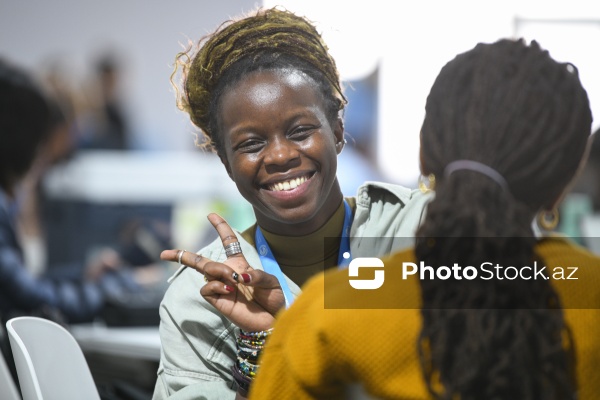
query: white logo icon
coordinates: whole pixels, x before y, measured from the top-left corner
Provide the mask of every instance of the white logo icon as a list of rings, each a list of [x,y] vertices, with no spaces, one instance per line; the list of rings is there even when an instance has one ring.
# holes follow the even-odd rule
[[[374,271],[375,274],[374,279],[350,279],[349,282],[353,288],[363,290],[372,290],[380,288],[384,282],[384,269],[378,269]],[[348,267],[349,277],[357,277],[359,273],[359,268],[383,268],[384,264],[382,260],[378,258],[366,257],[368,258],[356,258],[351,261]]]

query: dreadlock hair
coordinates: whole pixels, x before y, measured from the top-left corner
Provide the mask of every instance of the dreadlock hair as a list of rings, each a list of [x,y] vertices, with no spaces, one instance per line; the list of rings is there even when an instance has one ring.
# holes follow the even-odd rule
[[[329,119],[333,123],[348,102],[343,94],[338,71],[334,60],[328,52],[328,48],[313,24],[306,19],[286,10],[273,8],[265,10],[260,9],[254,13],[239,19],[224,22],[216,31],[200,39],[194,51],[191,47],[177,55],[175,69],[170,79],[176,90],[178,108],[188,113],[193,124],[200,128],[201,137],[197,138],[197,144],[221,154],[222,139],[220,134],[219,123],[220,100],[224,92],[250,73],[258,71],[287,69],[299,71],[311,78],[318,84],[326,106]],[[174,77],[181,66],[182,90],[174,82]]]
[[[591,127],[592,118],[587,95],[579,80],[577,70],[573,65],[556,62],[534,40],[529,46],[522,40],[514,41],[505,39],[492,44],[479,44],[473,49],[456,57],[442,68],[427,98],[426,113],[421,132],[421,167],[424,174],[432,173],[438,178],[435,197],[429,205],[424,222],[417,232],[415,250],[417,258],[433,268],[455,262],[460,265],[478,266],[485,262],[508,266],[534,266],[533,261],[544,262],[534,252],[535,240],[531,220],[537,211],[553,204],[573,177],[584,154]],[[433,280],[421,280],[423,322],[419,342],[421,365],[430,392],[437,399],[575,399],[576,389],[572,336],[564,321],[559,297],[547,280],[479,280]],[[445,177],[445,168],[450,162],[462,159],[477,161],[494,169],[504,177],[508,185],[506,189],[484,174],[469,170],[457,170]]]

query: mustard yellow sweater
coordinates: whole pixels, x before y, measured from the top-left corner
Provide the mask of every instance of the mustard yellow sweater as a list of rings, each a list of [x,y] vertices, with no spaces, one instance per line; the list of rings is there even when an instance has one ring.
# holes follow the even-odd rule
[[[398,253],[384,260],[386,277],[386,285],[380,289],[371,291],[363,290],[366,296],[356,297],[357,290],[348,285],[348,271],[333,270],[315,277],[309,281],[292,307],[278,316],[274,331],[262,356],[260,370],[250,392],[250,399],[337,399],[348,398],[348,385],[359,383],[370,395],[387,399],[430,399],[423,379],[417,351],[417,340],[421,325],[419,284],[417,278],[398,281],[400,267],[404,261],[414,262],[415,255],[411,250]],[[561,238],[546,238],[539,243],[536,251],[544,260],[549,272],[559,266],[564,268],[566,278],[573,270],[568,267],[578,267],[573,276],[579,280],[551,280],[561,298],[566,322],[571,327],[576,348],[578,380],[581,400],[600,398],[600,258]],[[391,305],[397,308],[377,309],[373,307]],[[388,279],[395,284],[387,285]],[[382,290],[385,286],[393,290]]]

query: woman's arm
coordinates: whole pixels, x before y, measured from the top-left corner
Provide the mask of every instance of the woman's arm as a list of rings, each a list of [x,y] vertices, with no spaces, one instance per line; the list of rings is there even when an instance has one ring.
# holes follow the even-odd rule
[[[107,295],[119,293],[120,291],[132,289],[136,286],[132,279],[131,275],[124,271],[112,271],[103,275],[95,283],[81,280],[38,278],[31,275],[24,265],[21,251],[17,243],[15,233],[6,213],[0,212],[0,298],[3,308],[26,312],[39,309],[43,307],[50,307],[59,311],[71,322],[89,321],[101,310]]]

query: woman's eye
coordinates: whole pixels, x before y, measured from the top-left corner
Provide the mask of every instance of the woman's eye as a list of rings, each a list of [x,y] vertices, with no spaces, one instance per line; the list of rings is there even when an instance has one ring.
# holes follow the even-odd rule
[[[237,150],[239,150],[243,152],[255,152],[259,150],[262,146],[262,142],[258,140],[252,139],[244,141],[237,146]]]
[[[313,131],[314,131],[315,127],[309,126],[301,126],[294,129],[293,129],[289,136],[291,140],[303,140],[310,136]]]

